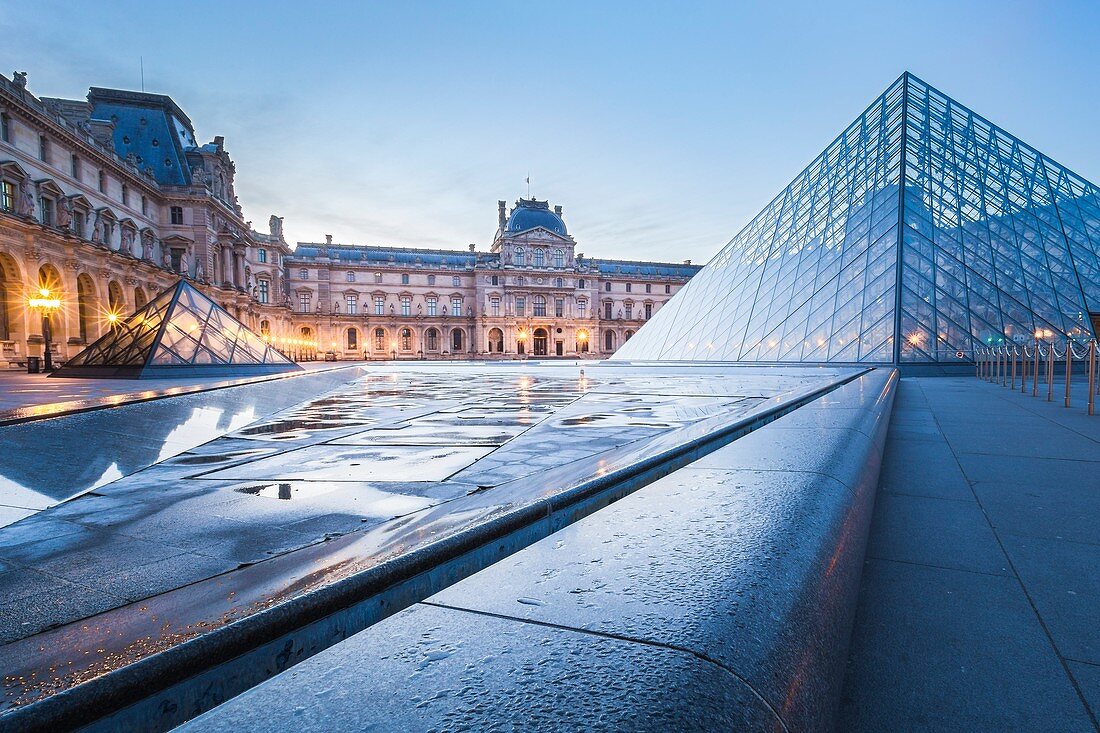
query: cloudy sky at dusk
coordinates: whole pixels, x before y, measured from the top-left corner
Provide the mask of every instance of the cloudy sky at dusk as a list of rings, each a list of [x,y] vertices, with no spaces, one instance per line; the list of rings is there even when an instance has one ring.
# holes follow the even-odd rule
[[[1091,133],[1100,123],[1099,66],[1092,47],[1100,19],[1100,3],[861,3],[756,3],[732,8],[730,3],[372,3],[349,9],[342,3],[104,2],[93,4],[0,1],[0,70],[27,70],[32,93],[82,99],[90,85],[138,89],[143,56],[146,91],[169,94],[192,118],[202,142],[222,134],[239,170],[236,188],[247,217],[264,230],[269,213],[283,214],[289,241],[318,241],[330,232],[338,242],[451,248],[488,247],[496,224],[496,201],[525,195],[528,173],[533,195],[563,205],[569,229],[589,256],[706,261],[906,68],[1089,179],[1100,180],[1100,149]]]

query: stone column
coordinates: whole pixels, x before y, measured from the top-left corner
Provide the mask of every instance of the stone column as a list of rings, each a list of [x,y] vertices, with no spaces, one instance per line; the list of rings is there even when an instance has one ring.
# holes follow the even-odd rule
[[[245,273],[245,257],[243,247],[238,253],[237,248],[234,248],[235,269],[234,272],[235,285],[239,288],[245,288],[247,284]]]
[[[223,279],[223,284],[233,285],[235,271],[232,248],[227,245],[223,245],[222,249],[223,257],[222,271]]]

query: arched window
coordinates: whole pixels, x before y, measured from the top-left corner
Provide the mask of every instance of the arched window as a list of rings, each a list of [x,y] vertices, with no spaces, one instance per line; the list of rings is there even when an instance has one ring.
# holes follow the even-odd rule
[[[624,332],[624,343],[630,339],[634,334],[634,330],[628,330]]]
[[[146,304],[147,298],[144,290],[140,287],[136,287],[134,291],[134,301],[135,309],[140,308]]]
[[[354,328],[346,328],[346,345],[347,350],[358,350],[358,331]]]
[[[400,330],[400,346],[402,351],[412,351],[412,332],[410,328],[405,327]]]
[[[491,353],[503,353],[503,333],[501,329],[497,328],[491,328],[488,333],[488,351]]]
[[[515,247],[513,254],[513,260],[515,265],[520,266],[525,266],[526,262],[526,255],[524,249],[521,247]]]
[[[604,338],[605,344],[605,351],[613,351],[615,348],[615,334],[611,331],[607,331]]]
[[[260,332],[261,336],[265,337],[270,337],[270,324],[268,320],[262,320],[260,323]]]
[[[426,331],[425,338],[427,351],[437,351],[439,347],[439,332],[434,328],[430,328]]]
[[[555,279],[555,287],[559,288],[563,288],[564,286],[564,279],[560,277],[559,277]]]
[[[559,268],[564,267],[565,261],[564,255],[564,251],[560,249],[555,249],[553,252],[553,266]]]
[[[96,301],[94,283],[89,275],[82,273],[77,279],[78,298],[77,302],[79,333],[81,341],[88,342],[90,336],[96,332],[93,328],[92,319],[96,309]],[[112,330],[116,328],[117,321],[108,321]]]
[[[386,347],[385,341],[386,339],[386,333],[384,328],[379,327],[374,330],[374,349],[379,352],[384,351]]]
[[[452,338],[452,353],[458,353],[464,351],[464,330],[457,328],[453,329],[451,334]]]
[[[117,281],[110,281],[108,288],[108,313],[117,314],[117,319],[109,324],[112,331],[117,329],[120,322],[126,315],[126,308],[124,299],[123,288]]]
[[[580,289],[584,289],[586,286],[586,282],[583,278],[578,281],[577,287]]]
[[[545,263],[545,251],[541,248],[536,248],[534,251],[534,267],[543,267]]]
[[[533,316],[546,316],[546,298],[541,295],[536,295],[533,300],[534,308]]]

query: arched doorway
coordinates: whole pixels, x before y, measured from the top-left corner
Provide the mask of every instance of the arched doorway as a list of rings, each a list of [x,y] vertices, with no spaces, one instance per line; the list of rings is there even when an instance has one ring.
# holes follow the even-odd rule
[[[346,350],[353,351],[358,350],[358,330],[352,326],[346,329]]]
[[[605,332],[604,341],[605,341],[604,348],[606,352],[614,351],[616,347],[616,342],[615,333],[612,331]]]
[[[4,256],[0,256],[0,341],[15,340],[15,325],[12,321],[19,294],[20,284],[17,272],[12,265],[5,263]]]
[[[49,263],[40,266],[38,274],[38,288],[49,293],[49,297],[59,299],[63,305],[66,299],[62,287],[62,281],[59,271]],[[65,343],[67,336],[63,331],[62,309],[55,309],[49,315],[49,325],[51,349],[55,356],[59,355],[62,351],[59,345]],[[35,324],[40,322],[36,317]]]
[[[465,350],[464,343],[465,343],[464,332],[461,328],[456,328],[451,331],[452,343],[452,353],[460,353]]]
[[[379,327],[374,330],[374,352],[381,353],[386,350],[386,329]]]
[[[437,352],[439,349],[439,331],[433,327],[428,329],[425,334],[425,350],[429,352]]]
[[[407,327],[403,327],[400,331],[400,347],[402,351],[407,352],[412,350],[413,338],[412,330]]]
[[[135,310],[139,309],[148,302],[146,295],[143,289],[140,286],[135,288],[134,293],[134,300]]]
[[[117,318],[111,325],[112,331],[116,328],[119,321],[127,316],[122,286],[116,281],[110,281],[108,288],[108,314],[116,314]]]
[[[81,341],[86,344],[93,340],[98,334],[98,324],[94,322],[97,310],[97,300],[94,287],[94,283],[88,273],[81,273],[77,279],[77,308],[79,335]],[[113,330],[115,323],[108,318],[108,324]]]
[[[488,331],[488,353],[503,353],[503,330],[494,327]]]
[[[548,352],[548,332],[543,328],[536,328],[533,333],[533,354],[536,356],[545,356]]]

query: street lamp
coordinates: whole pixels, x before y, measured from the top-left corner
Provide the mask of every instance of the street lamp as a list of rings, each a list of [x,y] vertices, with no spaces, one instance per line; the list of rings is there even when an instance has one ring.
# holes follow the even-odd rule
[[[60,309],[61,305],[60,299],[53,297],[48,288],[39,288],[38,297],[29,298],[29,307],[41,313],[42,321],[42,333],[44,341],[44,369],[48,374],[52,369],[52,359],[50,348],[51,336],[49,318],[52,313]]]

